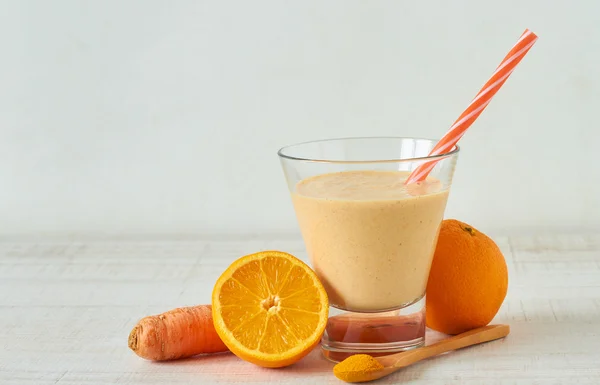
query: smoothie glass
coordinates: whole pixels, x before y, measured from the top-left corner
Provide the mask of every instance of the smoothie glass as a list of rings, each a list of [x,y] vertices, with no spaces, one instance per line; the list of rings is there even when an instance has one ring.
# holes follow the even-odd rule
[[[321,345],[324,355],[334,361],[339,361],[351,354],[364,353],[374,355],[387,354],[424,345],[425,338],[425,291],[432,259],[459,151],[458,147],[443,155],[428,156],[437,141],[417,138],[383,137],[334,139],[303,143],[282,148],[278,153],[292,197],[297,218],[311,264],[326,289],[331,306],[328,324]],[[408,185],[404,183],[411,171],[419,166],[433,160],[438,161],[425,181]]]

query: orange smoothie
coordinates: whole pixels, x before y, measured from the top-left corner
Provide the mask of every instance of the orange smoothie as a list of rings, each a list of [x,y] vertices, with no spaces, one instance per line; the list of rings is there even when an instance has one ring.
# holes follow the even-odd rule
[[[292,197],[301,230],[312,265],[327,290],[331,305],[346,310],[362,312],[376,312],[404,307],[419,300],[424,295],[431,262],[448,196],[448,189],[442,189],[440,181],[433,179],[407,186],[403,183],[410,173],[397,171],[350,171],[319,175],[298,182]]]

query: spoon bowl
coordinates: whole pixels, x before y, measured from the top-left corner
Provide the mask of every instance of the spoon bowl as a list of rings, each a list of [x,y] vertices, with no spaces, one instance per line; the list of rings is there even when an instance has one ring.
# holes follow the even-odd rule
[[[375,370],[362,370],[355,368],[348,370],[343,369],[345,360],[335,366],[334,371],[336,377],[347,382],[366,382],[378,379],[386,376],[400,369],[422,360],[447,352],[464,348],[470,346],[503,338],[509,334],[511,328],[507,325],[502,324],[498,325],[490,325],[468,331],[443,340],[428,346],[426,346],[403,352],[385,356],[373,357],[384,368]]]

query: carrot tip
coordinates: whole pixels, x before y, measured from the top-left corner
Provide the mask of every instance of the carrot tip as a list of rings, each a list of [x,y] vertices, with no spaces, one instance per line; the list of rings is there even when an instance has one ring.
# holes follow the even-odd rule
[[[137,324],[132,330],[130,333],[128,340],[128,347],[135,352],[137,352],[136,351],[138,347],[138,335],[137,331],[138,327]]]

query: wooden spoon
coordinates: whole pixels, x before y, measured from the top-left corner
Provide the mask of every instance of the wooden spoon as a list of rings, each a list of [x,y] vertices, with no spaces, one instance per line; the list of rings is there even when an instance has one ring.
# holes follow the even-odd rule
[[[446,339],[430,345],[403,352],[385,356],[374,357],[383,367],[382,369],[365,371],[357,370],[343,371],[339,370],[341,363],[337,364],[334,372],[337,377],[347,382],[365,382],[379,379],[414,363],[443,353],[502,338],[508,335],[510,331],[509,325],[491,325],[471,330]]]

